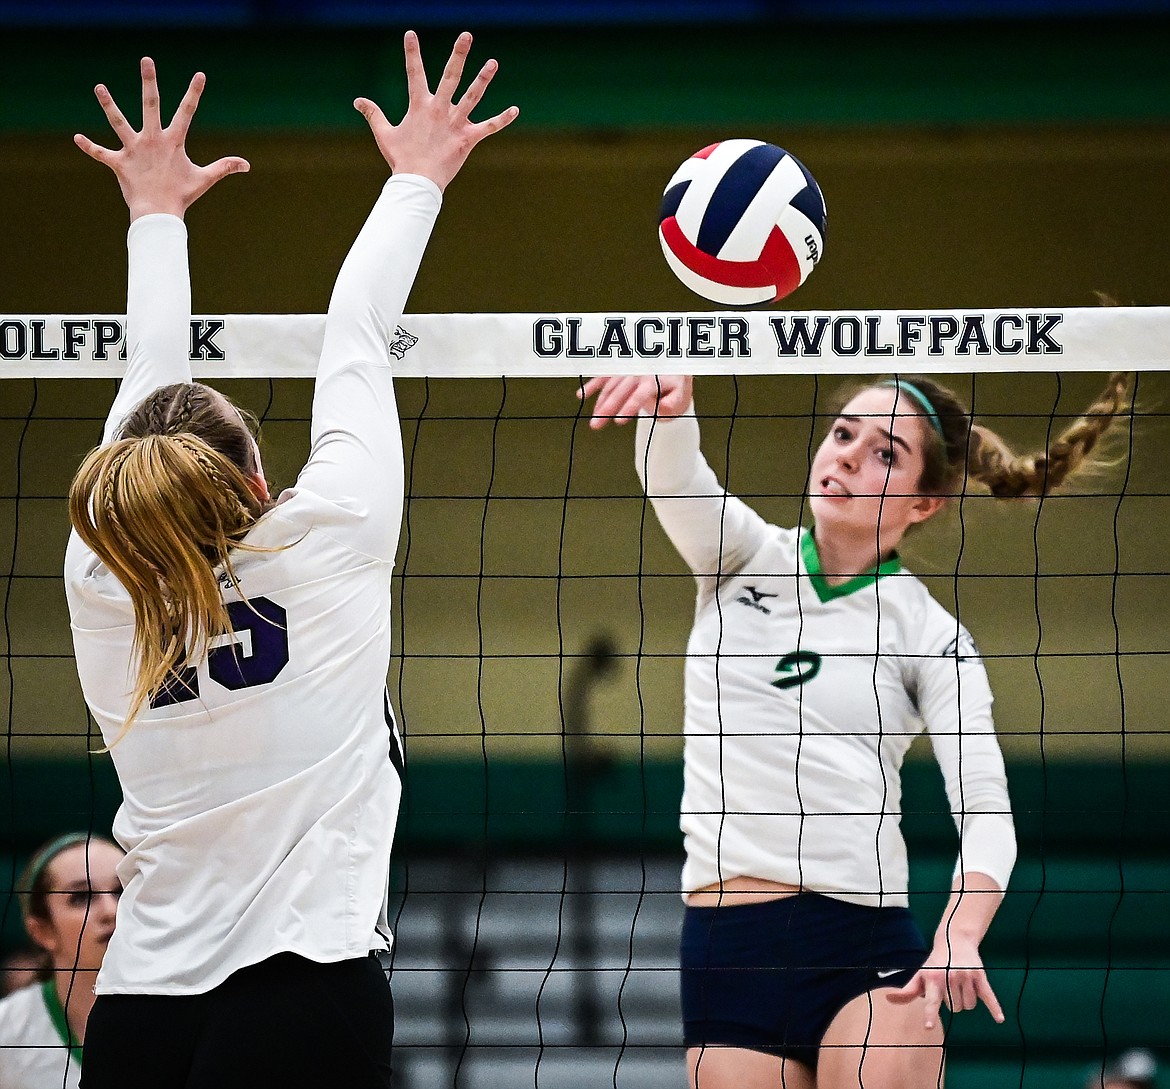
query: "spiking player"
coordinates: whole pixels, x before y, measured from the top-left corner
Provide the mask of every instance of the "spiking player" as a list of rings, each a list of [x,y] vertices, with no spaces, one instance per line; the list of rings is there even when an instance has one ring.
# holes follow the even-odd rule
[[[980,960],[979,945],[1003,896],[1015,860],[1015,838],[985,669],[967,633],[901,564],[896,550],[907,531],[931,519],[972,481],[999,497],[1048,494],[1081,468],[1125,402],[1127,381],[1116,374],[1092,407],[1041,456],[1014,456],[996,434],[976,424],[954,394],[928,378],[882,381],[857,391],[841,408],[812,462],[807,503],[815,525],[798,531],[773,526],[722,488],[701,454],[690,377],[595,377],[580,392],[595,396],[593,427],[638,417],[635,464],[665,532],[697,577],[698,603],[686,661],[685,781],[681,816],[687,858],[682,879],[687,904],[681,946],[682,1005],[691,1089],[934,1089],[943,1082],[941,1003],[958,1012],[984,1003],[998,1022],[1004,1018]],[[907,858],[899,824],[901,759],[924,722],[942,770],[962,843],[951,896],[929,949],[907,910]]]
[[[313,406],[311,454],[294,488],[271,500],[256,444],[237,408],[212,389],[192,382],[186,352],[191,305],[182,214],[211,185],[248,164],[234,157],[196,168],[183,144],[205,80],[197,74],[168,129],[161,126],[154,64],[142,63],[143,128],[134,132],[104,86],[96,94],[123,148],[112,152],[78,136],[80,148],[115,172],[130,210],[127,374],[107,421],[102,445],[85,459],[71,489],[66,584],[78,667],[85,697],[111,751],[125,798],[114,831],[128,855],[119,870],[125,890],[88,1028],[82,1085],[89,1089],[139,1084],[152,1089],[276,1085],[388,1086],[393,1009],[385,974],[371,952],[388,947],[384,900],[401,783],[400,742],[383,701],[390,646],[390,581],[403,501],[403,461],[388,348],[447,186],[477,143],[513,121],[515,107],[477,124],[469,118],[497,69],[490,60],[456,102],[471,35],[460,35],[434,94],[428,88],[416,36],[405,39],[409,108],[395,127],[370,100],[357,100],[392,174],[340,271],[329,308]]]

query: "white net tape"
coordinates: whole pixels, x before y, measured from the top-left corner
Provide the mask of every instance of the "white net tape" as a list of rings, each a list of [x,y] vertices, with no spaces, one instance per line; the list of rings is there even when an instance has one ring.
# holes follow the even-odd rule
[[[624,373],[849,374],[898,371],[1033,372],[1170,369],[1170,306],[926,311],[739,312],[580,314],[450,314],[405,316],[389,343],[397,375],[422,377],[563,377],[567,375]],[[203,315],[192,320],[191,363],[197,378],[311,377],[316,369],[324,328],[323,315]],[[124,316],[0,316],[0,377],[120,377],[125,328]]]

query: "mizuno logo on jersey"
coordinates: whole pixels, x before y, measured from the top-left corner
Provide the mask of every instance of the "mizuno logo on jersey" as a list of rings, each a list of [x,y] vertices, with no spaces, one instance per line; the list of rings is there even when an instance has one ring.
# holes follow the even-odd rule
[[[754,586],[745,586],[746,594],[736,598],[737,602],[748,606],[770,616],[771,610],[761,603],[764,599],[777,598],[777,594],[758,591]]]
[[[418,343],[418,338],[407,331],[400,325],[395,327],[395,332],[388,344],[388,350],[396,359],[401,360],[407,351]]]

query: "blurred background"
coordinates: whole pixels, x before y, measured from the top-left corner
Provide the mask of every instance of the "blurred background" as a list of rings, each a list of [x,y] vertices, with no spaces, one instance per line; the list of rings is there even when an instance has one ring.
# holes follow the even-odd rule
[[[408,309],[413,313],[709,310],[671,276],[655,238],[660,193],[680,161],[718,138],[753,136],[792,150],[819,179],[830,215],[825,260],[786,306],[812,310],[1094,306],[1101,291],[1126,304],[1164,304],[1170,295],[1170,2],[1103,0],[532,2],[342,2],[0,3],[1,314],[123,312],[125,210],[113,179],[72,147],[71,134],[108,135],[91,87],[102,80],[136,122],[138,57],[155,57],[167,114],[197,69],[209,76],[191,144],[196,159],[245,154],[253,173],[227,181],[188,215],[196,312],[323,313],[334,275],[386,172],[351,99],[366,94],[392,114],[405,102],[400,33],[417,28],[434,78],[458,29],[474,31],[473,61],[501,61],[484,110],[521,105],[520,121],[479,150],[451,189]],[[693,584],[639,495],[628,432],[590,433],[566,378],[399,382],[410,491],[396,585],[397,635],[390,690],[407,729],[409,770],[394,879],[400,910],[395,974],[402,1086],[682,1085],[676,989],[683,651],[693,608]],[[976,499],[909,543],[905,560],[972,631],[989,663],[1022,847],[1021,864],[984,950],[1009,1023],[996,1028],[983,1010],[955,1019],[948,1086],[1099,1086],[1123,1047],[1169,1048],[1170,973],[1166,699],[1169,376],[1140,378],[1137,420],[1115,449],[1116,466],[1071,497],[1005,507]],[[0,777],[0,939],[14,949],[22,932],[11,888],[29,850],[64,827],[108,830],[118,795],[107,757],[97,753],[74,673],[59,568],[68,525],[62,498],[114,395],[109,381],[5,380],[0,362],[0,588],[4,595],[5,772]],[[777,522],[792,524],[834,380],[730,375],[701,380],[696,394],[708,457],[728,486]],[[955,375],[983,419],[1022,446],[1040,444],[1093,399],[1104,375]],[[954,861],[954,834],[928,745],[903,770],[915,911],[932,931]],[[278,486],[291,483],[306,454],[309,382],[226,382],[223,389],[264,418],[265,462]]]

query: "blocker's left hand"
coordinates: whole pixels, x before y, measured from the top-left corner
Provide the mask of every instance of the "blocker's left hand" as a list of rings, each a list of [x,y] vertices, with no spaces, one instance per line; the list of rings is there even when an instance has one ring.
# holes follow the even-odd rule
[[[889,1001],[899,1004],[906,1004],[919,999],[924,999],[925,1028],[933,1028],[938,1019],[940,1007],[945,1004],[953,1013],[973,1009],[982,1001],[995,1021],[1002,1024],[1005,1018],[999,1002],[990,985],[977,948],[973,946],[960,946],[956,944],[949,949],[933,950],[926,963],[904,987],[889,991],[886,996]]]

